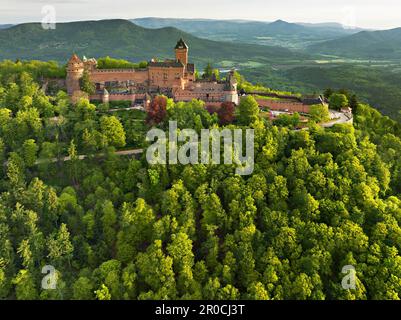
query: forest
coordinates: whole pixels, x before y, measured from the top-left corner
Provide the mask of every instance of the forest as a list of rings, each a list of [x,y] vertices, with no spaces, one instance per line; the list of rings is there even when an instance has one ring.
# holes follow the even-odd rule
[[[312,122],[307,131],[274,124],[260,116],[251,98],[240,104],[233,116],[229,105],[222,110],[208,111],[202,102],[175,103],[162,97],[157,98],[149,115],[140,116],[129,111],[107,112],[107,106],[92,104],[84,98],[74,105],[63,90],[47,96],[39,84],[41,78],[61,73],[53,63],[11,61],[0,63],[0,158],[3,164],[0,174],[0,298],[24,300],[70,300],[220,299],[279,300],[285,299],[332,300],[401,299],[401,124],[381,114],[372,107],[360,103],[354,110],[354,125],[339,125],[325,129]],[[116,155],[115,150],[146,147],[145,134],[152,127],[166,128],[169,120],[176,120],[180,129],[192,128],[198,131],[204,128],[251,128],[255,130],[255,166],[253,175],[237,176],[233,165],[148,165],[145,156],[131,157]],[[53,290],[42,289],[42,267],[51,265],[56,269],[57,287]],[[348,265],[356,267],[356,289],[344,289],[341,284],[343,277],[342,268]]]

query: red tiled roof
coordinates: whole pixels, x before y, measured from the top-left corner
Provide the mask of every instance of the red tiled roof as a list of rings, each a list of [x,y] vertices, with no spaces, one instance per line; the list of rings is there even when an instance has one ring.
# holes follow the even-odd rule
[[[82,63],[82,60],[74,53],[71,58],[70,57],[69,63]]]

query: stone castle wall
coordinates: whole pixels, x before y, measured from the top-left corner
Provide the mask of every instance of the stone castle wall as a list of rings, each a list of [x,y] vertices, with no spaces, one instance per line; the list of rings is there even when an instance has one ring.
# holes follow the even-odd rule
[[[305,113],[309,113],[310,111],[310,106],[306,105],[301,102],[289,101],[283,101],[267,99],[256,99],[260,107],[266,107],[270,109],[270,110],[281,111],[285,111],[287,110],[291,112]]]
[[[194,99],[198,99],[207,102],[216,102],[220,103],[225,101],[236,102],[237,101],[233,101],[237,96],[237,92],[222,91],[208,92],[200,92],[188,90],[181,90],[174,92],[175,101],[190,101]]]
[[[112,93],[114,94],[109,94],[108,99],[110,101],[134,101],[137,99],[137,95],[135,94],[128,94],[124,93],[120,94]],[[95,100],[102,101],[103,97],[103,94],[102,94],[98,93],[100,94],[95,94],[90,96],[91,101],[92,100]]]
[[[89,73],[91,81],[94,83],[102,83],[114,81],[132,81],[136,83],[146,83],[149,78],[149,71],[146,69],[141,70],[129,69],[107,69],[103,70],[101,69],[97,69]]]
[[[183,88],[185,83],[182,81],[184,78],[184,67],[172,67],[168,68],[162,67],[149,67],[149,82],[150,86],[156,87],[167,88]]]
[[[151,67],[150,68],[141,70],[127,69],[99,69],[89,72],[90,78],[93,83],[99,83],[103,84],[107,82],[119,81],[117,82],[131,81],[136,84],[140,84],[151,87],[170,88],[183,88],[187,82],[184,79],[184,68],[173,68]]]

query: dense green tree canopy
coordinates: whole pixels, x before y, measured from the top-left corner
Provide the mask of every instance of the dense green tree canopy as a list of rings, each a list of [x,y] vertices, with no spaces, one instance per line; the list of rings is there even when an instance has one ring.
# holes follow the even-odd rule
[[[331,95],[329,99],[329,104],[332,109],[339,110],[342,108],[347,107],[349,103],[347,96],[344,94],[339,93],[335,93]]]
[[[259,110],[259,106],[254,97],[250,95],[249,96],[243,97],[240,102],[239,107],[239,113],[238,118],[240,123],[244,125],[248,125],[258,119]]]
[[[204,128],[229,129],[252,127],[255,131],[255,169],[249,177],[236,175],[234,166],[211,164],[187,165],[149,165],[144,155],[134,157],[115,154],[125,148],[147,147],[143,134],[150,128],[143,113],[123,110],[110,112],[84,99],[72,105],[65,93],[46,95],[37,81],[37,74],[57,72],[55,64],[2,62],[6,69],[0,71],[0,157],[3,164],[0,174],[0,299],[287,299],[401,299],[401,125],[366,105],[357,104],[353,125],[339,125],[325,129],[312,123],[307,130],[294,130],[294,123],[272,123],[262,118],[253,96],[244,98],[236,110],[236,119],[225,122],[214,113],[210,115],[203,102],[176,103],[166,100],[166,117],[159,119],[158,128],[167,129],[169,120],[177,120],[179,129],[192,128],[199,132]],[[53,265],[57,275],[57,291],[42,290],[42,267]],[[355,267],[355,288],[343,289],[346,265]],[[317,123],[327,116],[327,110],[315,107],[311,113]],[[342,97],[337,105],[344,106]]]

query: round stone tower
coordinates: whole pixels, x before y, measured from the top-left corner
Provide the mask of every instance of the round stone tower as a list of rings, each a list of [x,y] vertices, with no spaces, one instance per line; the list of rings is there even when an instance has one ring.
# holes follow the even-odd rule
[[[228,85],[229,88],[228,93],[226,96],[226,101],[232,102],[236,105],[240,104],[239,103],[238,88],[237,90],[238,85],[237,78],[236,80],[235,73],[235,69],[233,69],[228,73],[227,77]]]
[[[72,96],[76,93],[80,91],[81,91],[80,84],[80,79],[82,78],[84,71],[84,64],[80,58],[75,54],[73,54],[69,61],[67,65],[67,80],[66,78],[67,91],[70,96]]]

